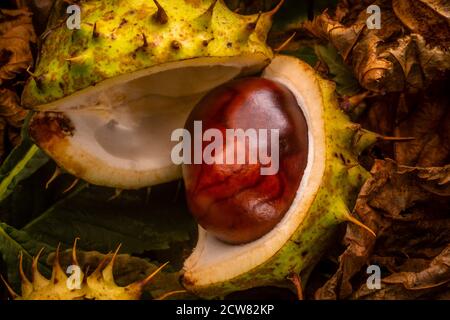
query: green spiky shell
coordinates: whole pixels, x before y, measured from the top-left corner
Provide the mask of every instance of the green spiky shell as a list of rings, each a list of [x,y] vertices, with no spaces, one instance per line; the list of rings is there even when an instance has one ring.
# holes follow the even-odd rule
[[[56,251],[51,278],[47,279],[38,271],[38,263],[41,252],[33,258],[31,274],[33,279],[30,282],[23,269],[23,257],[21,253],[20,257],[19,272],[22,280],[21,295],[16,294],[11,287],[5,282],[10,295],[16,300],[139,300],[142,294],[144,286],[158,273],[167,265],[167,263],[158,268],[151,274],[143,280],[132,283],[127,286],[123,287],[117,285],[114,280],[113,271],[115,261],[120,245],[115,253],[106,255],[95,270],[87,277],[81,269],[78,275],[81,283],[78,288],[74,286],[62,268],[59,261],[59,246]],[[72,250],[72,266],[79,267],[76,257],[76,240]],[[180,292],[175,290],[164,295],[166,297]]]
[[[32,107],[52,102],[99,83],[104,80],[166,63],[200,57],[228,57],[248,55],[260,55],[268,59],[273,55],[270,49],[265,43],[272,16],[276,10],[267,13],[245,16],[234,13],[228,9],[222,0],[160,0],[156,2],[149,0],[82,0],[76,3],[81,7],[81,28],[72,30],[67,27],[64,19],[55,20],[46,33],[36,69],[25,87],[22,99],[23,105]]]
[[[286,279],[293,273],[301,274],[302,283],[306,283],[309,274],[329,244],[335,232],[337,225],[345,221],[358,222],[351,217],[349,208],[353,207],[358,193],[365,180],[369,177],[369,173],[358,163],[358,157],[364,149],[376,142],[380,136],[362,129],[359,125],[352,123],[349,118],[338,106],[334,83],[320,78],[311,67],[302,62],[298,62],[303,64],[303,71],[310,77],[312,82],[317,82],[320,89],[322,99],[325,136],[325,168],[319,188],[305,218],[287,242],[268,260],[251,270],[227,281],[215,283],[207,286],[199,286],[186,278],[184,284],[188,289],[205,298],[212,298],[221,297],[233,292],[261,286],[289,286],[290,282]]]

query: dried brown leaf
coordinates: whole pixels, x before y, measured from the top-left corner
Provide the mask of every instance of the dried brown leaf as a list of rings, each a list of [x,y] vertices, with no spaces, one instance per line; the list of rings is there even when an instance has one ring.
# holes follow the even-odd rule
[[[436,181],[440,185],[448,184],[450,181],[450,165],[445,165],[447,166],[441,167],[430,168],[427,170],[423,170],[422,172],[419,168],[418,177],[419,177],[428,181]]]
[[[379,290],[369,289],[366,285],[362,285],[352,296],[353,299],[390,299],[414,299],[427,297],[428,298],[435,296],[444,298],[444,293],[449,291],[450,287],[448,284],[450,280],[450,244],[440,252],[431,262],[423,259],[419,263],[418,259],[411,259],[407,261],[413,261],[414,271],[394,273],[382,279],[382,284]]]
[[[400,92],[406,89],[413,90],[426,88],[435,81],[445,79],[450,69],[450,56],[447,43],[450,43],[450,24],[448,3],[436,0],[400,1],[377,0],[371,2],[381,8],[381,28],[368,30],[365,22],[370,15],[366,12],[367,6],[361,6],[361,3],[354,4],[344,0],[345,5],[339,6],[335,17],[330,17],[327,12],[315,18],[313,22],[305,24],[305,28],[317,37],[331,42],[338,50],[346,62],[352,65],[354,73],[363,87],[369,90],[382,93],[389,92]]]
[[[342,0],[338,2],[337,7],[335,11],[335,16],[338,21],[345,24],[350,24],[357,20],[358,15],[361,11],[366,9],[370,5],[372,4],[374,0]]]
[[[347,248],[339,258],[339,266],[336,272],[321,288],[316,291],[315,298],[321,300],[340,299],[349,297],[353,293],[353,288],[351,282],[351,278],[360,271],[362,267],[366,264],[375,244],[375,238],[364,230],[352,224],[348,224],[344,240]],[[378,234],[380,229],[388,227],[380,214],[368,205],[368,198],[375,192],[382,188],[388,181],[390,168],[386,169],[382,161],[377,161],[371,171],[373,176],[363,185],[353,213],[367,226]]]
[[[449,26],[450,16],[450,2],[443,0],[393,0],[392,5],[394,12],[404,25],[414,33],[422,35],[426,39],[429,44],[445,49],[450,46],[450,30]]]
[[[450,281],[450,244],[437,257],[433,259],[429,266],[425,269],[419,272],[402,272],[393,274],[383,279],[383,282],[389,284],[403,284],[408,290],[415,290],[431,288],[440,286]]]
[[[364,23],[359,22],[349,27],[345,27],[340,23],[332,19],[326,11],[322,15],[316,16],[312,22],[305,22],[304,27],[315,36],[324,40],[329,40],[342,56],[345,62],[347,59],[349,54],[360,37],[365,25]]]
[[[31,51],[30,43],[36,43],[36,37],[32,23],[32,15],[29,10],[25,8],[22,8],[17,10],[12,10],[0,9],[0,85],[2,85],[6,82],[13,79],[19,74],[24,72],[32,63],[33,59]]]
[[[421,98],[418,106],[410,112],[408,116],[398,124],[394,131],[394,135],[401,136],[415,137],[415,140],[396,144],[394,149],[396,161],[400,164],[414,166],[428,167],[431,166],[440,166],[449,162],[450,158],[450,99],[446,94],[442,94],[430,92],[429,94]]]
[[[365,280],[358,292],[354,293],[354,283],[357,275],[364,272],[364,266],[375,261],[392,272],[411,270],[408,260],[421,261],[420,265],[425,265],[424,259],[436,257],[450,242],[450,185],[448,177],[450,167],[420,168],[397,165],[393,160],[376,160],[371,172],[372,177],[366,181],[360,193],[353,213],[366,225],[378,234],[376,239],[360,227],[352,224],[348,225],[344,240],[347,247],[343,254],[339,257],[339,266],[336,272],[314,296],[318,299],[339,299],[351,297],[373,299],[387,298],[392,299],[397,297],[412,298],[419,296],[414,293],[405,293],[403,289],[395,287],[390,287],[375,294],[366,290],[365,285]]]
[[[448,299],[448,291],[450,291],[450,286],[443,288],[439,287],[434,290],[429,289],[427,290],[407,290],[404,286],[396,284],[389,284],[391,285],[384,284],[380,290],[374,290],[368,289],[366,285],[361,286],[361,287],[353,296],[352,294],[352,299],[367,300],[406,300],[429,299]],[[447,298],[443,295],[447,293]]]
[[[376,132],[386,136],[392,136],[396,118],[396,114],[391,110],[395,109],[392,107],[399,104],[399,98],[397,93],[392,93],[382,96],[377,96],[365,100],[368,106],[366,115],[361,121],[363,126],[368,129]]]
[[[3,88],[0,88],[0,117],[4,118],[10,126],[17,128],[21,127],[25,118],[27,114],[27,111],[23,109],[20,105],[20,101],[17,93],[11,90]]]

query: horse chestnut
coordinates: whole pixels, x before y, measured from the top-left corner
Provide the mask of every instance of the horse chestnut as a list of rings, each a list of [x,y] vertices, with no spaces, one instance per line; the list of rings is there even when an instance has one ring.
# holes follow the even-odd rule
[[[192,149],[204,156],[205,151],[210,152],[215,161],[205,161],[183,164],[183,176],[185,181],[187,202],[191,212],[201,226],[221,240],[233,244],[239,244],[256,240],[270,231],[283,217],[292,204],[300,184],[307,161],[308,149],[308,130],[305,118],[293,94],[284,85],[264,78],[244,78],[227,83],[211,91],[196,105],[188,118],[185,128],[192,136],[198,134],[198,124],[201,124],[203,132],[214,129],[215,135],[204,136],[199,144],[194,141],[190,142]],[[216,148],[211,152],[210,142],[219,138],[218,133],[222,133],[223,141],[216,141]],[[246,132],[244,137],[236,134],[230,138],[229,132]],[[270,167],[276,168],[268,174],[262,170]],[[252,162],[252,155],[258,155],[257,160]],[[263,161],[265,151],[269,161]],[[246,155],[237,155],[241,151],[246,151]],[[258,140],[256,144],[254,140],[255,132]],[[228,161],[230,153],[234,161]]]

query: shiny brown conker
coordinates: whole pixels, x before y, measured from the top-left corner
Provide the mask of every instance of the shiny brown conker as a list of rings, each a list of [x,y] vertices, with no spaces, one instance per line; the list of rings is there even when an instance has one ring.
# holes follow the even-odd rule
[[[263,78],[244,78],[229,82],[211,91],[196,105],[187,119],[185,127],[192,136],[196,133],[194,123],[201,121],[203,133],[212,128],[219,130],[225,138],[227,129],[235,129],[276,130],[279,136],[278,140],[271,140],[272,130],[266,139],[268,151],[274,151],[273,141],[278,142],[278,170],[273,174],[263,174],[261,169],[273,164],[276,154],[269,152],[270,160],[263,163],[259,157],[256,162],[250,162],[249,151],[259,152],[260,144],[252,144],[247,136],[244,144],[246,152],[245,163],[235,161],[231,163],[225,160],[212,163],[183,163],[183,176],[185,181],[187,202],[191,212],[201,226],[222,241],[233,244],[240,244],[254,241],[272,230],[283,217],[292,204],[300,184],[307,163],[308,147],[308,130],[306,120],[293,94],[282,84]],[[223,138],[223,150],[214,150],[213,156],[223,158],[231,141]],[[202,153],[211,141],[201,141]],[[238,152],[238,142],[234,139],[236,143],[232,152]],[[195,149],[193,140],[190,148]]]

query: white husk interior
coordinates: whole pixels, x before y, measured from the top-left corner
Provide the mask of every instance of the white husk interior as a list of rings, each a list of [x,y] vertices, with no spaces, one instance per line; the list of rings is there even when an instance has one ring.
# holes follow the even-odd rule
[[[160,65],[133,73],[108,80],[51,104],[41,106],[39,110],[62,112],[70,119],[75,129],[72,136],[56,142],[56,147],[49,148],[53,158],[66,170],[92,183],[127,189],[139,188],[173,180],[181,177],[181,169],[171,161],[171,151],[176,142],[171,142],[171,135],[174,129],[182,128],[189,113],[198,101],[210,90],[238,76],[261,69],[267,59],[261,55],[253,55],[227,58],[199,58]],[[81,171],[75,172],[81,167]]]
[[[171,142],[171,134],[174,129],[183,127],[189,113],[202,96],[213,88],[236,77],[240,72],[239,68],[228,66],[206,66],[183,68],[169,71],[162,74],[154,74],[147,77],[132,81],[122,86],[114,88],[113,92],[102,92],[101,102],[87,112],[83,110],[65,111],[66,115],[70,118],[76,130],[72,140],[73,145],[78,145],[88,153],[95,155],[112,166],[119,168],[145,171],[166,166],[171,162],[170,156],[172,148],[176,142]],[[126,95],[126,101],[115,100],[108,97]],[[186,83],[185,89],[181,87],[182,79],[191,79],[191,83]],[[156,94],[152,92],[157,82],[160,94]],[[171,73],[169,78],[165,73]]]
[[[316,79],[313,71],[307,68],[295,58],[281,56],[277,56],[263,73],[263,77],[282,83],[295,95],[307,121],[309,141],[308,162],[299,188],[291,207],[283,218],[273,230],[256,241],[241,245],[230,245],[222,242],[200,227],[198,243],[193,253],[184,263],[185,278],[196,286],[206,286],[210,284],[229,280],[254,268],[266,261],[278,251],[289,239],[303,219],[312,203],[320,185],[325,166],[325,143],[322,100],[318,82],[311,79]]]

